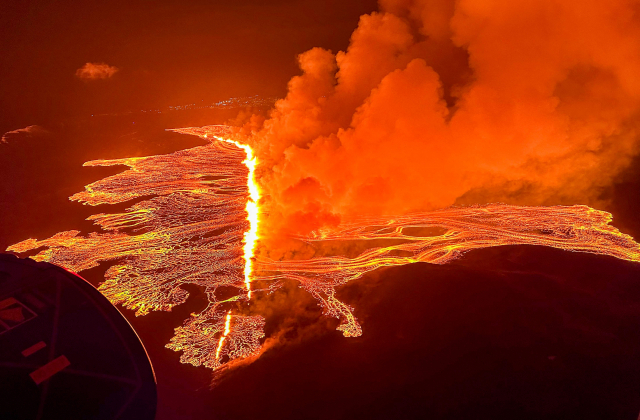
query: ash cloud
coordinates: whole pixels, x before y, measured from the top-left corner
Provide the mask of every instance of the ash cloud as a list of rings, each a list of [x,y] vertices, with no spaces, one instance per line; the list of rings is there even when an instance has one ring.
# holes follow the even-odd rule
[[[337,222],[347,214],[395,214],[446,207],[455,204],[496,201],[532,205],[584,203],[597,206],[600,195],[637,153],[640,109],[640,7],[637,1],[615,0],[605,2],[561,0],[513,2],[508,0],[472,1],[381,0],[379,12],[363,15],[346,51],[334,53],[317,47],[298,56],[302,74],[290,80],[287,97],[277,102],[269,117],[254,116],[235,134],[254,145],[261,163],[258,175],[267,198],[269,228],[304,232]]]
[[[106,79],[110,78],[119,71],[119,68],[102,63],[90,63],[88,62],[76,71],[76,77],[85,80],[91,80]]]

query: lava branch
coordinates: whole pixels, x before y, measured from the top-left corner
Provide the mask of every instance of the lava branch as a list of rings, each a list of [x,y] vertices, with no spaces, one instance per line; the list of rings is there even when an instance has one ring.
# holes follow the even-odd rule
[[[216,352],[216,359],[219,363],[219,358],[222,347],[225,340],[225,339],[230,332],[231,311],[229,310],[226,317],[225,325],[223,333],[219,341]]]

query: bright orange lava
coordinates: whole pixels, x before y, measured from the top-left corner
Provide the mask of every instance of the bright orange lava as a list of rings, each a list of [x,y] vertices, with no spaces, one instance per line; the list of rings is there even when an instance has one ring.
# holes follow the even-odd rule
[[[231,311],[227,313],[224,330],[219,340],[218,346],[216,350],[216,359],[220,360],[219,359],[221,350],[224,343],[225,338],[227,337],[230,331]]]
[[[242,163],[248,168],[247,185],[249,193],[249,198],[246,205],[247,219],[250,225],[249,230],[244,233],[244,244],[243,248],[245,263],[244,273],[245,283],[249,300],[251,297],[251,277],[253,266],[253,259],[255,255],[255,249],[258,238],[258,202],[260,198],[260,194],[258,185],[255,179],[255,169],[257,164],[257,160],[250,146],[242,144],[236,141],[213,135],[212,137],[219,141],[230,143],[244,150],[246,154],[246,158]],[[208,138],[208,134],[204,134],[203,138]]]
[[[319,248],[328,244],[330,249],[344,250],[353,244],[361,245],[361,252],[354,256],[336,255],[319,256],[309,260],[270,261],[254,259],[258,233],[259,192],[254,177],[256,161],[251,148],[225,139],[227,128],[221,125],[173,130],[213,140],[209,144],[165,155],[86,162],[86,166],[128,166],[127,170],[91,184],[70,198],[90,205],[115,204],[137,199],[125,212],[113,214],[101,213],[88,217],[105,232],[79,236],[79,231],[61,232],[46,240],[28,239],[9,247],[8,251],[21,253],[45,247],[33,259],[56,263],[76,273],[97,266],[104,261],[112,263],[99,290],[114,303],[136,310],[139,316],[154,310],[169,310],[185,301],[188,294],[181,286],[193,283],[203,289],[209,300],[208,308],[197,314],[193,314],[178,328],[167,347],[182,352],[181,362],[217,369],[260,354],[265,322],[264,317],[233,314],[234,302],[246,301],[261,289],[251,289],[251,281],[272,285],[267,291],[277,288],[281,279],[294,280],[315,297],[328,315],[339,318],[342,322],[339,328],[345,336],[359,336],[362,330],[350,306],[336,298],[337,288],[377,268],[420,262],[444,264],[470,250],[495,246],[524,244],[547,246],[566,250],[607,255],[630,261],[640,261],[640,244],[610,225],[611,214],[584,206],[522,207],[501,204],[449,209],[387,218],[359,218],[345,221],[335,229],[321,231],[297,239]],[[224,299],[219,298],[222,289],[236,293]]]

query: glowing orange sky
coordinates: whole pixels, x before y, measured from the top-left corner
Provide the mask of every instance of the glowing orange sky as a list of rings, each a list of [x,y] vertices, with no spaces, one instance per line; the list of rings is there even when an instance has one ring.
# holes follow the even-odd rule
[[[0,13],[0,56],[5,64],[0,70],[0,129],[5,131],[73,115],[190,103],[197,100],[218,100],[240,95],[280,96],[284,94],[287,80],[298,72],[295,60],[296,54],[318,45],[335,50],[344,49],[359,16],[377,8],[374,0],[338,1],[262,1],[250,0],[222,2],[165,0],[150,2],[135,2],[115,0],[89,2],[77,1],[59,2],[3,2]],[[107,83],[81,83],[75,76],[75,71],[88,62],[103,63],[122,69]]]

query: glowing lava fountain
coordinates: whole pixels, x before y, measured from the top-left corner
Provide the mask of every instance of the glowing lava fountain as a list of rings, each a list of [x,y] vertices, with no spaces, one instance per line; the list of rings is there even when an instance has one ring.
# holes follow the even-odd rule
[[[610,225],[611,214],[584,206],[521,207],[502,204],[448,209],[393,217],[345,219],[339,226],[296,239],[317,251],[313,259],[277,261],[254,259],[258,235],[258,214],[259,190],[254,176],[257,162],[250,147],[226,139],[227,128],[222,125],[172,130],[211,140],[208,144],[166,155],[86,162],[85,166],[128,166],[127,170],[88,185],[70,199],[90,205],[113,204],[137,200],[122,213],[93,215],[89,217],[103,232],[79,236],[79,231],[64,231],[44,240],[28,239],[9,247],[8,251],[20,253],[44,248],[31,258],[52,262],[77,272],[111,262],[99,290],[114,303],[136,310],[136,316],[156,310],[169,310],[186,301],[188,294],[182,287],[187,284],[198,286],[208,297],[209,304],[201,313],[193,314],[178,328],[167,347],[182,352],[181,361],[218,370],[260,355],[266,319],[258,315],[244,315],[233,310],[239,302],[247,302],[254,293],[274,291],[282,285],[281,279],[293,280],[315,297],[326,315],[340,318],[339,328],[345,336],[359,336],[362,331],[351,306],[336,297],[336,289],[378,268],[420,262],[444,264],[471,250],[495,246],[527,244],[605,255],[631,261],[640,261],[640,244]],[[359,249],[355,255],[344,255],[344,249]],[[252,288],[252,284],[270,285],[263,289]]]
[[[245,283],[247,290],[249,300],[251,297],[251,279],[253,264],[253,259],[255,255],[255,249],[258,238],[258,225],[259,221],[258,212],[258,202],[260,198],[260,194],[258,185],[255,179],[255,169],[257,164],[257,160],[250,146],[242,144],[236,141],[223,138],[219,136],[212,136],[217,140],[233,144],[238,147],[244,150],[246,154],[246,158],[242,163],[248,168],[247,185],[249,193],[249,198],[246,205],[247,219],[250,224],[249,230],[244,233],[244,247],[243,247],[245,263],[244,272]],[[204,134],[203,138],[208,138],[208,134]]]

